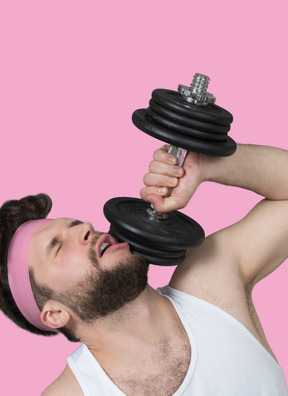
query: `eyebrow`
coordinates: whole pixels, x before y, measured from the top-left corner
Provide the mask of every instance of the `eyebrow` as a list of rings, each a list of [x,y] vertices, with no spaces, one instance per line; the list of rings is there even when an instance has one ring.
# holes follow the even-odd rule
[[[75,220],[71,221],[68,227],[69,228],[82,224],[83,224],[83,222],[79,220]]]
[[[53,249],[59,241],[58,237],[53,237],[49,243],[46,249],[46,256],[48,257],[51,253]],[[81,224],[83,224],[83,222],[79,220],[74,220],[70,222],[67,228],[71,228]]]

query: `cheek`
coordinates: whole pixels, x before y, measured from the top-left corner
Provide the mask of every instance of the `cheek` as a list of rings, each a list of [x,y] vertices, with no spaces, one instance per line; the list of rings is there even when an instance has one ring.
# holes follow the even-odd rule
[[[72,252],[66,252],[61,258],[58,269],[65,278],[66,279],[73,282],[88,273],[86,272],[91,269],[91,264],[87,256],[83,255],[84,254],[76,251]]]
[[[60,292],[64,291],[71,288],[75,284],[81,279],[87,275],[91,269],[91,264],[87,257],[81,252],[75,251],[71,252],[63,250],[58,256],[54,263],[50,265],[49,270],[48,269],[44,275],[44,270],[41,275],[41,280],[48,286],[54,290]]]

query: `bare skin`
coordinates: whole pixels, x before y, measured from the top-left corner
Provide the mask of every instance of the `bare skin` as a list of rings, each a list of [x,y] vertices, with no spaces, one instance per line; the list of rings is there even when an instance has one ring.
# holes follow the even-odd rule
[[[214,304],[229,313],[242,323],[252,333],[274,358],[253,305],[251,295],[254,285],[273,271],[288,258],[287,236],[288,232],[288,155],[286,151],[269,147],[239,145],[237,152],[230,158],[216,158],[190,153],[185,161],[184,170],[178,170],[173,159],[167,152],[166,146],[156,151],[149,167],[149,173],[144,176],[145,187],[141,190],[142,198],[151,202],[158,211],[169,211],[185,207],[201,182],[210,181],[249,189],[265,197],[242,221],[208,236],[202,245],[192,250],[188,253],[184,262],[177,267],[170,281],[170,286]],[[192,353],[187,336],[171,303],[148,286],[134,302],[128,304],[118,312],[91,325],[85,324],[64,306],[60,307],[54,302],[50,302],[42,312],[42,320],[52,327],[57,327],[71,321],[76,333],[97,359],[107,374],[126,395],[172,395],[180,386],[188,369]],[[84,395],[68,365],[59,378],[44,391],[42,395]],[[111,266],[117,259],[119,255],[131,253],[122,249],[112,255],[107,254],[105,259]],[[171,381],[170,368],[178,366],[178,372]],[[163,198],[170,186],[175,187],[170,198]],[[139,364],[141,358],[141,375],[135,369]],[[155,381],[151,381],[151,372],[155,373]],[[78,230],[80,236],[82,225],[78,225]],[[161,361],[157,360],[154,356],[161,356]]]

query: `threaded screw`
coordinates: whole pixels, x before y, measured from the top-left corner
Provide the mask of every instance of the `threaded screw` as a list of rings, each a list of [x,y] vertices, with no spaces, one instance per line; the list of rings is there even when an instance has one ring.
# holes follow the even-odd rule
[[[208,87],[210,79],[208,76],[198,73],[194,75],[193,81],[190,87],[182,85],[178,85],[178,90],[182,96],[185,101],[195,104],[199,106],[205,106],[211,103],[215,103],[216,99],[213,95],[207,92]]]
[[[207,76],[197,73],[196,73],[193,79],[193,81],[191,85],[191,90],[194,94],[199,96],[200,97],[204,97],[207,92],[207,89],[209,84],[210,78]]]

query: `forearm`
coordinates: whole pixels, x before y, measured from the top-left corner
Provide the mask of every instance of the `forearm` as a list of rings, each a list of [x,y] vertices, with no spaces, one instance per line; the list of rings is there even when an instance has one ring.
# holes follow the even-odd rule
[[[267,198],[275,200],[281,200],[288,199],[288,151],[274,147],[251,145],[238,145],[235,154],[229,157],[211,157],[204,155],[200,155],[200,165],[204,181],[213,181],[222,184],[244,188],[255,192]]]

